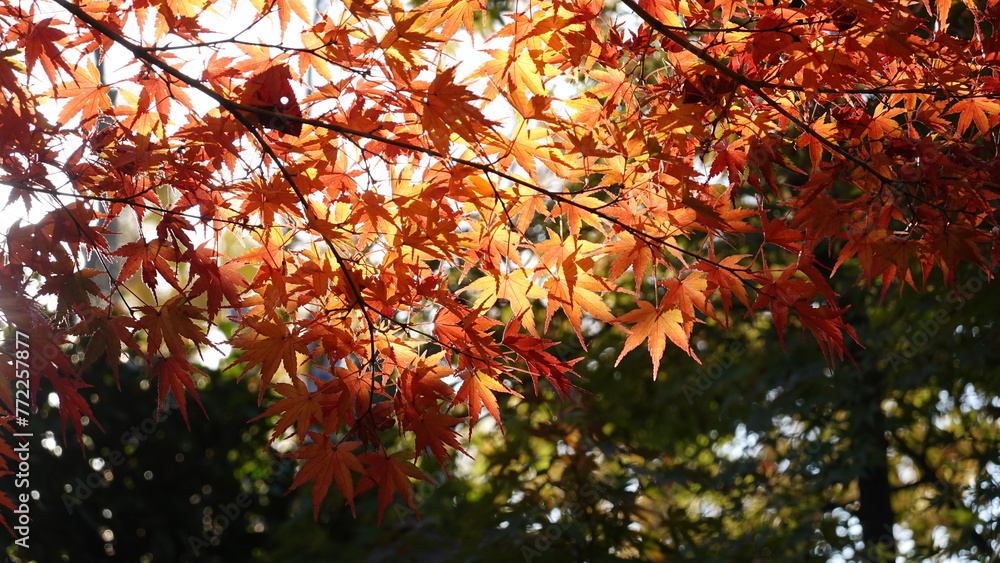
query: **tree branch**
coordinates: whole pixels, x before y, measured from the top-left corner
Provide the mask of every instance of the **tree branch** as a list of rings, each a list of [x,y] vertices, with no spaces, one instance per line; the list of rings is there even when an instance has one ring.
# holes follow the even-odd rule
[[[419,153],[453,163],[467,166],[484,173],[493,175],[546,196],[556,202],[584,210],[628,232],[645,243],[667,248],[710,264],[735,274],[747,270],[728,267],[694,252],[649,235],[600,210],[586,207],[561,194],[547,190],[530,182],[496,169],[492,166],[445,154],[429,148],[380,136],[373,133],[355,130],[313,118],[291,116],[237,103],[207,86],[202,82],[180,71],[151,54],[147,49],[133,43],[68,0],[52,0],[85,23],[131,52],[136,58],[208,96],[220,106],[230,112],[253,134],[254,128],[240,112],[306,124],[351,137],[371,140]],[[293,177],[282,168],[281,173],[291,181]],[[273,150],[261,148],[273,158]],[[254,135],[258,142],[262,142],[258,135]],[[293,189],[301,196],[294,184]],[[306,205],[306,214],[311,213]]]

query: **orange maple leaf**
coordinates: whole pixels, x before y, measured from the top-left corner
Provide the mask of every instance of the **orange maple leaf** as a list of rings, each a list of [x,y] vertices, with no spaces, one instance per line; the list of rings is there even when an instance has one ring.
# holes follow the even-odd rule
[[[270,387],[284,397],[273,404],[263,413],[253,418],[249,422],[276,415],[281,415],[272,432],[272,436],[268,442],[269,444],[282,436],[285,431],[294,424],[296,436],[306,436],[311,425],[324,421],[324,416],[320,394],[311,392],[300,377],[292,377],[292,383],[275,383]]]
[[[377,521],[379,525],[385,510],[396,493],[400,494],[409,506],[415,511],[417,510],[410,478],[423,480],[433,485],[434,483],[409,460],[415,458],[415,452],[403,451],[387,454],[384,449],[378,452],[368,452],[358,456],[361,462],[368,465],[360,482],[355,492],[360,493],[372,487],[378,487],[378,512]]]
[[[433,411],[418,412],[412,408],[408,408],[402,419],[403,428],[413,432],[416,448],[419,453],[429,449],[441,466],[447,468],[446,461],[448,457],[445,446],[459,451],[468,456],[469,454],[462,448],[457,439],[457,433],[452,427],[467,419]]]
[[[335,443],[322,434],[310,432],[309,437],[314,443],[299,447],[290,457],[307,460],[297,473],[287,493],[310,481],[313,481],[312,497],[314,518],[318,518],[319,509],[329,489],[331,482],[335,481],[346,502],[350,506],[352,513],[356,515],[354,501],[356,495],[351,471],[362,473],[364,469],[358,457],[351,452],[363,444],[358,441]],[[358,492],[365,489],[359,488]]]
[[[288,329],[288,323],[271,314],[265,317],[246,316],[243,320],[244,332],[233,337],[232,345],[245,351],[232,365],[244,363],[244,368],[240,376],[241,380],[255,366],[260,365],[261,385],[258,398],[258,405],[279,367],[283,365],[289,376],[298,373],[299,361],[296,354],[310,355],[306,343],[298,329],[294,333]]]
[[[486,311],[493,306],[497,299],[504,299],[509,302],[515,317],[522,318],[528,330],[534,333],[535,329],[534,317],[531,313],[531,304],[530,299],[539,299],[545,297],[546,293],[529,279],[527,270],[517,269],[506,273],[500,274],[496,277],[487,275],[476,279],[461,290],[461,292],[474,291],[481,291],[473,304],[473,308]]]
[[[508,393],[521,398],[522,395],[512,390],[489,374],[476,370],[466,370],[459,375],[464,381],[457,392],[452,404],[463,403],[468,405],[471,422],[469,429],[470,437],[474,424],[479,420],[481,408],[485,407],[487,411],[496,421],[503,433],[503,426],[495,393]]]
[[[619,317],[618,322],[620,326],[624,323],[635,323],[631,329],[625,329],[629,334],[615,365],[617,366],[628,352],[634,349],[645,341],[653,364],[653,374],[655,379],[659,371],[659,366],[664,352],[667,339],[697,360],[689,344],[690,331],[686,330],[684,315],[681,310],[661,304],[658,308],[646,301],[638,301],[639,308]]]

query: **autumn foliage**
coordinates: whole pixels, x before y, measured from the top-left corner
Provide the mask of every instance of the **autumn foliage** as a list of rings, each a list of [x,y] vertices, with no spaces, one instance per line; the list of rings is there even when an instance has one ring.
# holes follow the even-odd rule
[[[645,345],[657,373],[668,345],[697,356],[689,340],[697,322],[728,324],[745,315],[771,319],[779,336],[792,328],[810,333],[830,362],[841,360],[854,336],[828,280],[848,262],[859,265],[861,286],[922,288],[936,270],[951,284],[962,260],[991,271],[1000,253],[997,200],[1000,73],[996,68],[1000,3],[867,0],[785,2],[532,0],[514,2],[498,30],[484,33],[485,2],[458,0],[337,2],[320,13],[298,0],[0,1],[0,183],[9,191],[7,214],[29,212],[32,219],[11,217],[0,251],[0,314],[33,342],[32,401],[55,391],[66,426],[91,416],[82,369],[131,355],[146,366],[161,403],[174,399],[186,417],[198,401],[199,353],[232,349],[243,378],[260,390],[261,417],[275,422],[273,440],[294,439],[301,466],[293,486],[312,484],[315,509],[334,486],[350,504],[363,491],[376,488],[381,513],[397,494],[412,504],[411,480],[425,478],[414,460],[420,455],[446,465],[484,410],[501,424],[498,400],[550,386],[563,397],[574,392],[574,359],[561,356],[548,332],[555,316],[566,320],[586,346],[588,331],[603,322],[628,334],[621,356]],[[385,436],[400,433],[410,449],[386,448]],[[612,306],[614,294],[633,296],[629,310]],[[235,324],[234,333],[211,335],[223,319]],[[11,382],[15,365],[7,355],[2,372]],[[1,447],[0,467],[13,459],[10,447]],[[5,410],[14,412],[11,394],[0,394]]]

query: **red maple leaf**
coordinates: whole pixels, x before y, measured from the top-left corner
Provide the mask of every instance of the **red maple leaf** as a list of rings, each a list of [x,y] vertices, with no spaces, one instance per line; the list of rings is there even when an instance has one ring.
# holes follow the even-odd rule
[[[191,377],[191,373],[197,373],[207,377],[203,372],[192,365],[184,358],[177,356],[171,356],[158,359],[152,369],[152,377],[158,378],[158,407],[162,413],[168,391],[174,396],[186,425],[190,429],[186,405],[186,392],[190,392],[207,418],[207,413],[198,396],[196,386]]]
[[[298,119],[302,119],[302,113],[291,84],[291,74],[288,65],[280,64],[271,67],[250,79],[246,84],[242,97],[243,105],[249,106],[277,114],[281,114]],[[284,118],[280,115],[255,115],[245,115],[248,120],[255,124],[287,134],[297,136],[301,134],[301,122]]]

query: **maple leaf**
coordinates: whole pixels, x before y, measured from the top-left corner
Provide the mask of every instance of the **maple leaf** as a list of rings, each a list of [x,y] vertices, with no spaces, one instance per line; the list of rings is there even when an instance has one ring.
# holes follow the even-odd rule
[[[283,179],[275,177],[266,182],[254,183],[247,184],[248,193],[240,209],[241,214],[248,217],[257,213],[265,224],[273,224],[276,217],[299,215],[299,200],[296,194],[289,190]]]
[[[547,350],[557,343],[531,335],[522,334],[517,332],[517,324],[514,320],[504,336],[502,343],[524,361],[528,372],[532,379],[534,391],[538,395],[538,378],[543,377],[551,384],[561,398],[568,398],[576,387],[569,379],[569,375],[576,375],[572,366],[583,358],[575,358],[568,361],[561,360]]]
[[[713,309],[711,303],[707,298],[706,291],[708,286],[705,274],[699,271],[691,271],[682,278],[675,278],[657,282],[667,290],[660,302],[665,307],[674,306],[682,312],[687,334],[690,334],[690,323],[694,320],[696,311],[712,316]]]
[[[910,264],[916,255],[915,245],[900,236],[882,229],[872,229],[862,232],[852,228],[848,230],[849,238],[843,247],[831,273],[834,273],[849,259],[855,256],[861,266],[863,275],[869,285],[881,276],[883,287],[882,293],[883,299],[890,285],[900,278],[912,287],[916,287],[910,269]]]
[[[250,282],[250,286],[254,291],[263,296],[265,306],[272,310],[287,299],[286,278],[289,263],[292,259],[284,246],[290,238],[287,234],[279,233],[276,228],[261,236],[261,246],[253,249],[234,259],[238,263],[257,267],[256,274]]]
[[[728,173],[728,180],[731,185],[736,185],[739,181],[742,174],[746,167],[747,161],[747,154],[745,150],[740,148],[741,143],[730,143],[721,141],[713,147],[714,158],[709,171],[709,176],[713,177],[724,172]]]
[[[477,14],[486,10],[487,6],[485,0],[466,1],[462,0],[431,0],[425,5],[429,15],[424,27],[430,29],[443,24],[442,35],[446,37],[454,36],[461,25],[471,37],[473,34],[474,25],[473,21]]]
[[[820,304],[816,302],[818,296],[823,295],[828,302],[835,302],[835,295],[811,264],[811,256],[797,264],[790,264],[776,277],[770,272],[756,273],[755,277],[762,286],[755,301],[752,305],[752,309],[768,308],[777,330],[780,344],[784,347],[784,331],[789,319],[789,313],[795,312],[801,321],[804,329],[808,329],[817,339],[825,358],[832,362],[835,357],[843,358],[846,353],[845,334],[859,343],[855,330],[844,322],[843,315],[845,310],[834,306]],[[808,272],[805,279],[796,275]]]
[[[194,320],[202,320],[202,309],[186,303],[187,295],[178,294],[163,303],[160,307],[142,306],[136,309],[142,315],[138,322],[138,328],[146,330],[147,340],[147,348],[150,354],[157,354],[161,344],[165,344],[171,355],[187,358],[187,347],[185,339],[199,345],[213,346],[202,328],[195,324]]]
[[[432,44],[436,43],[442,39],[440,35],[424,28],[420,25],[425,18],[424,14],[420,12],[409,12],[400,9],[390,8],[389,13],[392,23],[378,43],[387,58],[387,65],[391,68],[411,67],[416,66],[422,61],[424,54],[423,49]]]
[[[456,66],[439,73],[428,86],[426,92],[426,106],[422,112],[422,123],[436,148],[442,152],[448,152],[451,135],[456,134],[472,143],[478,142],[487,132],[489,127],[499,125],[494,121],[488,120],[473,103],[480,98],[475,95],[465,86],[456,82]]]
[[[515,316],[520,318],[524,316],[524,322],[534,326],[534,320],[532,315],[524,315],[532,309],[529,299],[537,299],[545,297],[546,293],[540,288],[536,286],[528,276],[528,271],[523,269],[517,269],[510,272],[501,274],[497,277],[489,276],[480,277],[463,288],[460,292],[475,291],[481,292],[473,304],[474,309],[487,310],[499,299],[504,299],[508,301]]]
[[[299,436],[306,436],[310,427],[314,424],[323,421],[324,416],[320,394],[311,392],[300,377],[292,377],[292,383],[273,383],[270,388],[284,397],[273,404],[263,413],[251,419],[250,422],[280,414],[281,415],[272,432],[272,436],[268,442],[269,444],[281,437],[288,428],[295,424],[295,434]]]
[[[582,345],[586,347],[582,337],[581,326],[582,313],[586,312],[598,320],[609,322],[613,319],[610,310],[597,292],[611,290],[611,286],[608,282],[597,277],[590,272],[594,264],[592,256],[596,247],[593,243],[573,238],[562,240],[550,231],[550,238],[536,245],[540,262],[551,274],[542,285],[547,291],[550,302],[546,312],[546,331],[556,308],[553,304],[562,308],[578,336]]]
[[[827,363],[832,365],[836,358],[842,360],[847,352],[845,338],[845,334],[857,343],[861,344],[854,329],[845,323],[843,316],[843,310],[824,305],[819,306],[799,300],[793,307],[803,326],[813,334],[820,346]]]
[[[466,338],[464,329],[462,323],[464,316],[468,314],[469,309],[461,308],[457,311],[451,307],[441,307],[435,316],[434,323],[434,330],[437,337],[442,345],[456,347],[456,349],[464,343]],[[460,317],[460,313],[465,313],[461,316]]]
[[[29,26],[30,32],[23,36],[23,43],[19,46],[24,48],[27,73],[30,74],[35,64],[40,63],[49,79],[54,84],[57,80],[57,68],[61,68],[72,74],[71,70],[63,58],[63,50],[64,40],[68,37],[67,33],[55,27],[59,22],[53,18],[47,18]],[[23,20],[26,25],[28,20]]]
[[[413,452],[403,451],[390,454],[382,450],[378,452],[366,452],[357,457],[367,467],[356,489],[356,493],[360,493],[373,487],[378,487],[378,511],[377,522],[380,523],[385,510],[397,493],[401,496],[411,509],[417,511],[410,479],[419,479],[434,484],[411,460],[416,456]]]
[[[402,420],[411,415],[418,415],[437,407],[441,400],[451,400],[455,390],[442,379],[451,375],[451,367],[441,364],[446,353],[442,352],[429,356],[424,355],[412,356],[407,349],[387,351],[385,369],[390,370],[394,368],[400,373],[397,381],[399,392],[395,393],[396,406]]]
[[[563,310],[580,340],[581,344],[585,346],[582,335],[581,325],[582,317],[584,312],[601,321],[610,322],[614,317],[598,292],[609,289],[608,283],[589,274],[584,274],[575,278],[568,278],[561,276],[549,277],[545,282],[544,287],[548,292],[550,303],[546,311],[545,329],[547,330],[552,317],[557,307]]]
[[[72,308],[80,304],[89,302],[91,295],[104,300],[103,292],[93,278],[104,273],[98,270],[85,268],[73,273],[62,275],[53,273],[40,288],[39,294],[53,294],[57,295],[56,317],[62,317]]]
[[[801,242],[805,237],[800,231],[790,228],[787,221],[783,219],[779,219],[773,220],[765,216],[763,219],[764,224],[762,232],[766,241],[781,247],[792,252],[798,252],[802,247]]]
[[[539,96],[545,95],[546,91],[541,76],[538,63],[524,50],[513,56],[509,51],[494,49],[485,52],[491,57],[489,62],[483,64],[472,76],[483,76],[487,77],[504,76],[510,84],[517,84],[525,87],[532,93]]]
[[[74,376],[67,376],[63,377],[50,377],[49,380],[59,400],[59,411],[62,429],[62,440],[66,442],[65,429],[71,424],[75,428],[82,455],[84,452],[84,436],[82,420],[86,417],[95,423],[99,429],[103,430],[86,401],[80,394],[80,390],[93,387]]]
[[[197,392],[197,388],[191,377],[192,372],[207,377],[203,372],[189,363],[183,356],[171,356],[166,358],[159,358],[153,365],[151,378],[158,378],[158,407],[161,412],[165,409],[167,393],[171,393],[176,401],[186,425],[190,431],[190,427],[186,405],[186,393],[190,392],[207,418],[208,414],[200,400]]]
[[[827,178],[813,176],[817,183],[817,188],[809,191],[799,198],[798,209],[794,221],[793,226],[802,228],[811,236],[817,239],[838,235],[844,222],[849,221],[849,218],[845,217],[838,203],[830,196],[820,189]],[[828,180],[832,183],[832,177]]]
[[[600,252],[617,257],[611,265],[608,276],[608,280],[618,280],[628,269],[632,270],[633,278],[637,280],[643,279],[652,260],[652,251],[646,242],[638,241],[631,233],[623,232],[618,234],[618,238],[604,245]]]
[[[958,133],[964,133],[970,124],[975,123],[980,134],[985,134],[1000,118],[1000,104],[985,97],[969,97],[955,103],[948,113],[959,113],[958,128]]]
[[[81,123],[88,123],[98,115],[111,108],[111,101],[109,96],[110,86],[102,85],[99,71],[92,61],[88,60],[85,64],[78,66],[71,82],[66,82],[55,88],[55,92],[61,97],[70,97],[63,106],[58,116],[58,122],[67,123],[79,113]]]
[[[476,358],[484,360],[500,355],[494,343],[494,339],[487,331],[498,323],[494,320],[480,314],[480,309],[473,310],[457,305],[440,308],[435,317],[434,327],[441,344],[450,347],[457,352],[471,350]]]
[[[457,433],[452,427],[467,419],[432,411],[416,412],[412,409],[407,409],[402,421],[403,428],[413,432],[415,439],[417,452],[429,450],[442,467],[447,468],[446,462],[448,458],[446,446],[459,451],[470,457],[468,453],[462,448],[457,439]]]
[[[946,283],[954,286],[956,269],[960,261],[964,260],[980,266],[984,265],[980,249],[976,244],[986,238],[985,234],[965,225],[959,224],[950,225],[942,224],[931,228],[923,247],[931,250],[931,254],[937,257],[937,264],[944,275]],[[926,282],[928,267],[925,262],[924,267],[924,278]]]
[[[615,365],[617,366],[628,352],[645,342],[652,360],[654,379],[657,375],[667,339],[697,360],[689,344],[690,331],[685,328],[684,315],[680,309],[662,305],[657,307],[645,301],[639,301],[639,308],[623,315],[618,318],[618,324],[635,323],[631,329],[625,329],[629,334]]]
[[[183,290],[176,275],[175,266],[171,266],[170,262],[176,262],[180,260],[180,256],[176,248],[169,244],[165,244],[158,239],[150,241],[139,241],[125,244],[111,255],[127,257],[119,273],[118,280],[121,284],[141,269],[141,277],[143,282],[152,289],[157,288],[157,273],[161,276],[172,286],[179,291]]]
[[[297,473],[286,495],[293,490],[309,481],[313,482],[312,496],[314,518],[318,518],[319,510],[332,482],[336,482],[337,486],[351,510],[352,514],[356,514],[354,499],[356,495],[352,472],[361,473],[365,471],[360,458],[351,452],[361,446],[361,442],[353,441],[334,443],[324,435],[311,431],[308,436],[314,443],[301,446],[289,456],[307,460]]]
[[[289,330],[288,324],[272,313],[264,317],[247,316],[242,319],[244,331],[232,339],[232,344],[245,351],[232,365],[241,363],[246,364],[239,378],[245,377],[252,368],[259,365],[260,369],[259,375],[262,381],[258,397],[258,405],[262,399],[265,391],[280,366],[284,366],[285,371],[290,375],[297,374],[299,365],[297,354],[308,356],[309,351],[298,329],[294,332]]]
[[[185,256],[189,261],[192,276],[197,276],[188,291],[190,295],[207,294],[207,312],[210,317],[215,315],[221,310],[224,296],[229,307],[238,307],[241,302],[241,294],[244,288],[248,287],[247,279],[239,272],[240,263],[233,261],[228,261],[220,265],[217,260],[222,257],[204,243],[197,248],[188,251]]]
[[[701,270],[707,273],[705,279],[708,289],[718,289],[723,305],[724,315],[728,321],[734,295],[741,304],[750,308],[749,298],[745,284],[752,277],[747,267],[740,266],[739,262],[748,257],[748,255],[732,255],[724,258],[717,263],[702,261],[695,263],[691,268]]]
[[[132,333],[138,326],[134,319],[125,315],[113,315],[112,311],[105,309],[95,310],[93,316],[80,324],[73,331],[81,335],[88,334],[90,338],[81,367],[81,371],[92,365],[100,358],[106,358],[107,363],[110,367],[118,386],[119,360],[124,350],[123,345],[131,350],[137,350],[139,346]]]
[[[294,118],[301,119],[302,113],[297,101],[295,92],[291,85],[292,78],[289,66],[282,64],[269,67],[249,80],[244,87],[241,99],[242,104],[277,114],[281,114]],[[289,135],[300,136],[302,127],[301,122],[294,119],[286,119],[278,115],[273,116],[253,114],[245,114],[249,122]],[[299,1],[293,0],[293,4]]]
[[[519,397],[523,396],[512,390],[489,374],[476,370],[466,370],[459,375],[463,381],[453,400],[452,404],[463,403],[468,405],[470,422],[469,431],[471,437],[472,428],[479,419],[481,408],[485,408],[490,415],[494,418],[503,432],[503,425],[495,393],[506,393]]]

